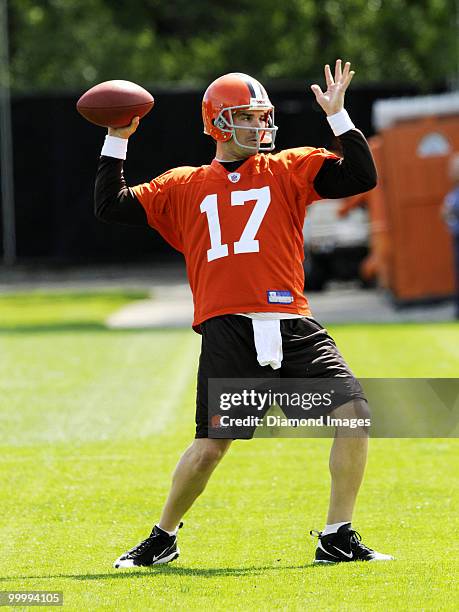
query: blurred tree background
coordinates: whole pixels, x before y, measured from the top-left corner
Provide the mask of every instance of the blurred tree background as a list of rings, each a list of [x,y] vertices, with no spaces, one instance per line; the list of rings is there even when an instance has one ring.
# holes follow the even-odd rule
[[[14,92],[83,89],[97,82],[114,78],[123,78],[145,84],[179,84],[203,85],[222,73],[236,70],[250,73],[261,79],[315,80],[321,78],[323,62],[331,62],[337,57],[351,60],[358,71],[359,82],[415,83],[427,90],[435,85],[458,79],[458,0],[290,0],[283,2],[276,0],[101,0],[11,0],[8,4],[11,60],[11,84]]]

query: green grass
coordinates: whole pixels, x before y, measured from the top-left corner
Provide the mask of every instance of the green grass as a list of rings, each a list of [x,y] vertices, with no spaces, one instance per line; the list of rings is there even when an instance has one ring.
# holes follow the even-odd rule
[[[0,296],[0,331],[13,330],[31,331],[37,328],[41,329],[53,327],[60,328],[66,326],[77,327],[94,325],[101,328],[104,319],[107,315],[131,301],[148,297],[148,293],[140,291],[68,292],[52,292],[36,291],[32,293],[13,293]]]
[[[315,567],[310,564],[315,547],[307,534],[310,528],[323,528],[328,498],[328,440],[264,439],[235,443],[202,496],[186,517],[180,536],[181,558],[168,567],[117,572],[110,565],[122,551],[143,539],[160,512],[177,457],[193,436],[195,378],[200,338],[190,330],[113,331],[102,328],[103,318],[133,295],[107,294],[58,300],[44,296],[33,304],[23,296],[0,298],[0,451],[0,503],[2,507],[0,573],[0,590],[43,589],[64,591],[65,609],[74,610],[258,610],[262,609],[391,610],[438,610],[454,608],[457,561],[457,439],[374,439],[354,522],[369,546],[397,555],[396,563]],[[459,359],[459,327],[453,324],[336,326],[330,329],[357,376],[456,376]]]

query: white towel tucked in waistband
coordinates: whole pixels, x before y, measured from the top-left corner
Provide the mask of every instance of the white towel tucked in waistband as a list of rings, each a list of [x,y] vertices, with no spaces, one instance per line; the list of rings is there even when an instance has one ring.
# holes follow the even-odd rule
[[[280,320],[260,320],[252,319],[254,334],[255,347],[257,352],[257,360],[261,366],[265,366],[269,365],[274,369],[280,369],[283,357],[282,346],[282,340],[280,326]]]

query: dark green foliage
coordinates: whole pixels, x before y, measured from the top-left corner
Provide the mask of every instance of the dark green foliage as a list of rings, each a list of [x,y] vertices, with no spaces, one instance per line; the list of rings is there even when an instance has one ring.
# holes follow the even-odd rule
[[[427,88],[458,76],[456,6],[455,0],[326,0],[317,3],[312,0],[234,0],[230,3],[219,0],[168,0],[11,0],[9,4],[12,83],[14,91],[84,89],[97,82],[114,78],[122,78],[153,86],[164,83],[204,85],[217,75],[232,70],[246,71],[262,79],[304,79],[309,81],[321,78],[323,64],[339,57],[351,60],[358,71],[358,81],[415,82]]]

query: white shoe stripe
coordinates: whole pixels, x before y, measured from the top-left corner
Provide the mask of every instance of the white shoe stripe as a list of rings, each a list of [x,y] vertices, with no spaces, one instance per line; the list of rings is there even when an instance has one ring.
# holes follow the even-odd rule
[[[139,566],[134,564],[134,559],[129,558],[125,559],[121,558],[123,555],[114,562],[113,567],[117,569],[121,568],[144,567],[149,567],[153,565],[168,563],[180,555],[180,549],[178,548],[167,556],[157,560],[153,561],[153,563],[148,566]]]
[[[319,548],[328,555],[336,558],[339,559],[340,557],[331,553],[325,549],[324,548],[321,543],[319,538],[318,544],[318,548]]]
[[[161,559],[153,563],[153,565],[168,563],[180,555],[180,551],[177,547],[177,550],[172,553],[168,556]]]
[[[344,552],[344,551],[339,548],[335,546],[332,547],[334,548],[348,558],[351,559],[353,558],[353,554],[352,551],[349,553]]]

